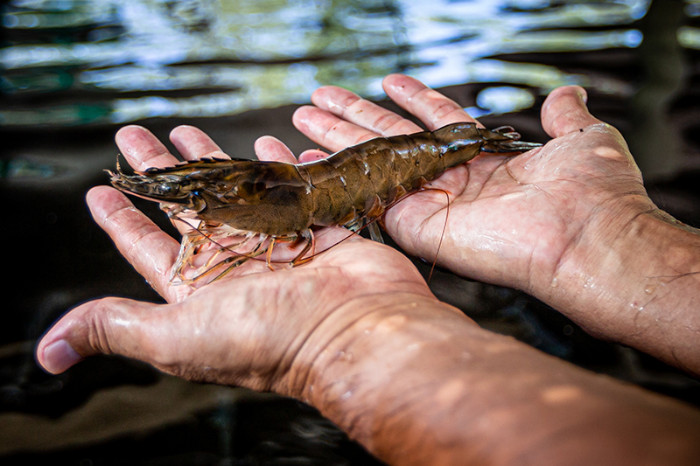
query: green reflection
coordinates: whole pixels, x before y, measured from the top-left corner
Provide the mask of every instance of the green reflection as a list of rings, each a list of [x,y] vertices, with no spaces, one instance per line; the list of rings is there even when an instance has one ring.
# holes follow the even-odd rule
[[[211,117],[306,101],[313,90],[321,84],[338,84],[366,96],[380,95],[379,79],[390,72],[405,71],[436,87],[469,82],[495,82],[533,88],[533,94],[543,93],[558,85],[572,83],[595,87],[601,92],[628,95],[630,87],[607,75],[591,77],[564,71],[554,66],[495,59],[496,55],[568,52],[637,47],[642,39],[640,32],[628,26],[646,14],[649,0],[586,3],[520,2],[512,0],[456,2],[437,0],[429,3],[404,0],[264,0],[175,1],[141,0],[122,2],[116,0],[70,1],[13,0],[2,12],[9,39],[0,51],[0,66],[6,70],[0,81],[0,89],[6,98],[0,108],[0,123],[5,126],[68,125],[126,123],[154,117]],[[693,29],[679,31],[679,39],[693,45]],[[40,94],[51,95],[51,100],[31,98]],[[88,103],[75,103],[76,94]]]
[[[700,50],[700,28],[690,27],[688,26],[679,28],[678,35],[678,41],[680,45],[684,47],[693,49]]]

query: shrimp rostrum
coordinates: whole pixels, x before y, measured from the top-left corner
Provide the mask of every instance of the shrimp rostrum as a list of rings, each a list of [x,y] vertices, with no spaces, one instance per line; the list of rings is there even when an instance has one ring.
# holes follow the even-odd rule
[[[541,145],[537,143],[519,141],[519,135],[510,127],[488,130],[477,127],[474,123],[455,123],[436,130],[397,136],[376,138],[340,151],[324,159],[300,164],[239,159],[204,159],[128,175],[117,166],[116,172],[108,171],[113,186],[127,193],[161,203],[161,207],[172,219],[199,223],[184,235],[179,257],[173,272],[173,278],[187,283],[214,272],[217,278],[249,259],[266,253],[269,267],[272,248],[276,242],[290,242],[303,244],[301,251],[289,263],[296,266],[307,260],[314,243],[313,231],[320,227],[339,225],[356,231],[381,216],[387,208],[409,193],[418,189],[450,168],[468,161],[483,152],[502,153],[519,153]],[[193,267],[192,258],[207,243],[217,245],[216,251],[229,253],[226,258],[217,262],[216,254],[197,267],[193,277],[185,277],[184,268]],[[224,239],[233,235],[238,239],[225,245]]]

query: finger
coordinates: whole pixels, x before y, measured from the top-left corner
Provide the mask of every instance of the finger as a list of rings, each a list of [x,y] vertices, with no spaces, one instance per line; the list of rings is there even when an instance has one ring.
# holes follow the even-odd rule
[[[438,92],[426,86],[416,79],[400,74],[393,74],[386,77],[382,83],[386,94],[400,106],[421,120],[430,131],[452,123],[461,122],[475,122],[460,105]]]
[[[297,159],[289,148],[282,142],[278,139],[271,136],[264,136],[257,139],[254,144],[254,151],[259,160],[268,161],[276,161],[290,163],[297,163]]]
[[[305,151],[300,154],[298,160],[302,163],[306,162],[310,162],[322,159],[327,158],[330,154],[320,150],[316,149],[311,149]]]
[[[122,153],[134,170],[143,171],[151,167],[157,167],[159,168],[171,166],[178,162],[177,158],[173,156],[163,144],[149,131],[141,126],[131,125],[122,128],[118,131],[115,137],[116,142]]]
[[[395,113],[340,87],[332,86],[327,86],[317,89],[311,96],[312,102],[319,108],[335,115],[344,120],[383,136],[390,136],[415,132],[423,130],[419,126]]]
[[[157,292],[167,300],[172,302],[178,299],[169,283],[170,271],[177,257],[179,246],[178,242],[168,235],[138,210],[133,205],[125,196],[116,190],[105,186],[99,186],[90,190],[87,194],[86,199],[92,215],[97,223],[112,239],[120,252]]]
[[[295,127],[309,138],[318,144],[334,152],[342,149],[379,136],[379,134],[350,122],[346,121],[331,113],[316,107],[306,106],[297,109],[294,114],[292,121]]]
[[[541,112],[542,124],[546,132],[553,138],[557,138],[581,129],[593,124],[598,124],[602,122],[591,115],[586,106],[586,101],[587,97],[584,89],[578,86],[564,86],[556,89],[551,92],[543,104]]]
[[[39,364],[47,371],[54,374],[63,372],[86,357],[98,354],[118,354],[156,364],[160,363],[158,354],[167,354],[175,349],[173,343],[176,339],[161,337],[170,333],[167,328],[170,319],[158,319],[158,332],[150,331],[147,323],[156,321],[158,309],[163,309],[163,306],[120,298],[106,298],[86,303],[72,310],[59,320],[42,338],[37,346],[36,357]]]
[[[228,159],[230,157],[222,151],[218,145],[205,133],[196,127],[185,125],[177,127],[170,132],[170,139],[185,160],[196,160],[204,157],[221,158]]]

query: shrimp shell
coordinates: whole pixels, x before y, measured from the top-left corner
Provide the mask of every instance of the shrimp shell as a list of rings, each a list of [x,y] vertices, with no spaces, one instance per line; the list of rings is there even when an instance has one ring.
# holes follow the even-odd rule
[[[382,215],[388,206],[437,177],[448,169],[471,160],[482,152],[510,153],[527,151],[542,144],[519,141],[519,135],[510,126],[487,131],[471,123],[455,123],[436,130],[396,136],[376,138],[342,150],[325,159],[298,164],[240,159],[203,159],[165,168],[154,168],[132,175],[124,174],[117,164],[116,172],[108,171],[113,186],[124,192],[160,203],[169,216],[177,218],[190,216],[203,221],[209,229],[223,224],[242,234],[255,233],[270,238],[270,247],[277,240],[303,239],[312,243],[312,228],[339,225],[355,230]],[[297,257],[292,263],[297,265],[301,258]]]

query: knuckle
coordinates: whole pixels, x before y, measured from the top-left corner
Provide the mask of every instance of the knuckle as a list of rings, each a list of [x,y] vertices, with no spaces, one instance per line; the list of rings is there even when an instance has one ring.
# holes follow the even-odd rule
[[[399,116],[393,113],[382,113],[375,119],[371,126],[379,133],[384,134],[391,133],[391,129],[400,123],[404,119]]]
[[[112,332],[109,327],[110,323],[114,320],[113,313],[113,309],[115,302],[115,298],[105,298],[97,302],[92,312],[88,313],[84,322],[87,330],[87,343],[91,351],[107,354],[115,354],[115,350]]]
[[[121,298],[110,297],[99,300],[84,317],[83,322],[86,332],[85,343],[88,347],[86,352],[109,354],[117,354],[145,361],[153,364],[166,366],[174,364],[175,353],[171,344],[161,336],[169,332],[163,330],[163,324],[168,321],[159,317],[161,313],[152,308],[147,312],[140,312],[138,303]]]
[[[440,121],[445,120],[453,113],[457,111],[462,112],[462,108],[458,106],[455,102],[449,100],[445,100],[437,105],[434,109],[432,113],[433,121],[436,122]]]

